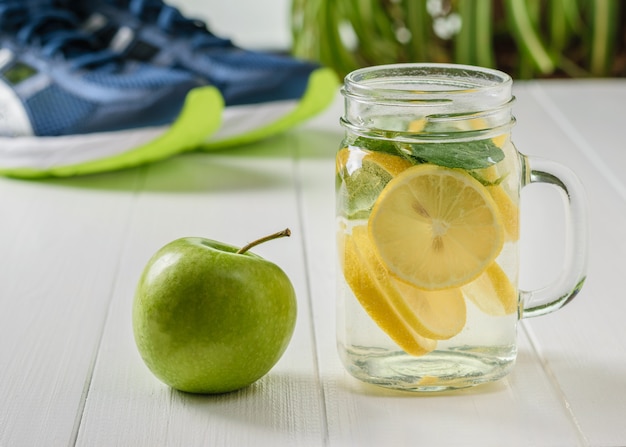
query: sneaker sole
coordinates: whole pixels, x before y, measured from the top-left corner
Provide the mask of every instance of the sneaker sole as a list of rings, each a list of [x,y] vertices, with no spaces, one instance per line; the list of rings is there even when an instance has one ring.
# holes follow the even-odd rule
[[[161,160],[186,151],[195,149],[220,127],[224,102],[218,90],[213,87],[200,87],[189,92],[182,110],[175,122],[168,126],[125,130],[124,131],[53,137],[40,137],[0,138],[0,174],[19,178],[63,177],[90,174],[129,168]]]
[[[295,126],[322,111],[333,101],[339,85],[336,74],[330,68],[320,68],[313,72],[310,77],[306,92],[299,101],[279,101],[259,105],[226,107],[224,111],[222,127],[199,147],[201,150],[212,151],[253,142],[275,135]]]

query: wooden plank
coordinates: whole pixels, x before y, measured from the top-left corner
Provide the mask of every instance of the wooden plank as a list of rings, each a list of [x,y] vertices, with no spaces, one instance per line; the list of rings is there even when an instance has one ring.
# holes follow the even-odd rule
[[[597,82],[561,82],[530,83],[518,89],[518,101],[515,107],[518,123],[514,136],[520,150],[555,160],[568,166],[578,174],[586,188],[589,206],[590,245],[588,278],[580,295],[569,305],[555,314],[527,321],[526,326],[547,372],[553,377],[589,445],[616,446],[626,444],[626,427],[623,422],[626,411],[626,383],[623,378],[626,374],[626,327],[623,323],[623,316],[626,311],[622,280],[626,274],[626,264],[622,261],[626,255],[626,210],[622,188],[624,177],[619,170],[625,156],[621,147],[623,128],[621,109],[626,97],[626,83],[614,81]]]
[[[334,154],[342,138],[341,131],[336,124],[343,108],[339,98],[333,109],[298,133],[304,221],[307,226],[306,244],[317,345],[326,402],[329,445],[338,446],[412,445],[416,444],[446,446],[461,445],[506,445],[510,446],[545,445],[584,445],[579,432],[549,374],[544,370],[541,358],[537,356],[522,329],[519,336],[520,352],[517,366],[510,376],[496,383],[469,390],[426,397],[415,394],[391,391],[361,383],[349,376],[340,364],[335,348],[335,285],[334,208],[328,204],[334,200]]]
[[[605,180],[626,200],[626,177],[621,167],[626,166],[626,154],[621,133],[623,122],[624,105],[626,101],[626,81],[622,79],[605,79],[601,80],[579,80],[568,82],[548,82],[536,85],[531,91],[533,97],[549,114],[560,129],[574,141],[576,147],[587,159],[588,163],[602,173]]]
[[[291,145],[288,135],[227,154],[190,154],[149,169],[145,184],[134,205],[134,212],[106,326],[78,437],[78,445],[186,445],[305,445],[319,446],[323,435],[322,403],[319,384],[315,373],[308,300],[308,288],[303,261],[302,244],[303,237],[295,191]],[[295,333],[287,352],[268,375],[247,389],[219,396],[198,396],[173,391],[153,377],[138,355],[132,335],[130,311],[135,285],[148,258],[165,243],[182,236],[201,236],[239,245],[286,227],[292,228],[293,237],[258,246],[254,251],[281,266],[292,280],[299,300],[299,315]]]
[[[2,257],[0,261],[0,401],[0,446],[37,445],[72,445],[77,415],[82,409],[83,393],[88,383],[110,298],[131,209],[133,193],[140,171],[134,170],[121,173],[66,180],[33,181],[29,182],[0,178],[0,208],[2,212],[0,242]]]

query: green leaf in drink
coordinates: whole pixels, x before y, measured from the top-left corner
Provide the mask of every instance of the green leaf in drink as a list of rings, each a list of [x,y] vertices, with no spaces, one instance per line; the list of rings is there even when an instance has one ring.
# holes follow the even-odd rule
[[[378,139],[362,137],[357,137],[352,145],[355,147],[367,148],[366,149],[371,151],[388,153],[388,154],[401,156],[403,154],[398,147],[396,142],[382,139]]]
[[[380,143],[381,141],[367,140],[367,148],[350,145],[339,152],[337,156],[337,169],[336,186],[338,203],[337,203],[340,214],[349,219],[366,219],[379,195],[393,177],[413,165],[414,161],[410,160],[405,156],[400,156],[383,151],[375,151],[370,148],[374,146],[370,142]]]
[[[463,142],[443,142],[431,143],[427,142],[410,144],[402,144],[402,149],[421,162],[425,162],[451,168],[457,168],[466,170],[483,169],[502,161],[504,158],[504,152],[489,139]]]
[[[343,185],[338,173],[338,209],[342,210],[342,214],[349,219],[366,219],[378,196],[392,177],[389,173],[374,164],[365,164],[362,168],[343,178]]]

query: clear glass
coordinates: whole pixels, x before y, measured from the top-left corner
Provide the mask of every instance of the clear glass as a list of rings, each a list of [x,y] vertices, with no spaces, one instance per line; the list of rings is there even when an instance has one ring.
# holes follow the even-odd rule
[[[586,238],[584,194],[576,176],[557,163],[529,158],[519,153],[511,141],[512,113],[511,77],[501,72],[477,67],[442,64],[403,64],[360,69],[347,76],[344,85],[345,113],[341,121],[347,132],[336,156],[336,217],[339,263],[337,329],[338,350],[343,364],[353,376],[363,381],[387,387],[417,391],[437,391],[462,388],[499,379],[510,371],[516,359],[516,326],[520,318],[554,311],[576,296],[584,281],[586,266]],[[569,213],[568,227],[570,254],[562,275],[551,286],[539,291],[518,290],[519,252],[519,203],[521,187],[532,182],[546,182],[562,189]]]

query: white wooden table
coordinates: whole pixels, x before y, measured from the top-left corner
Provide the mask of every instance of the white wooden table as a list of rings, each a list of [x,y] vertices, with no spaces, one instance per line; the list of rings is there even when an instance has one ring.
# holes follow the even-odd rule
[[[455,393],[425,396],[389,391],[355,381],[342,369],[335,350],[334,313],[334,154],[343,136],[337,120],[342,110],[341,96],[328,111],[305,126],[264,142],[220,153],[190,153],[147,167],[91,177],[35,181],[0,178],[0,446],[473,446],[626,446],[626,172],[626,80],[600,81],[550,81],[516,84],[514,112],[518,120],[512,136],[521,152],[558,160],[578,173],[587,189],[590,213],[590,257],[587,283],[575,301],[553,314],[521,322],[519,329],[520,358],[513,373],[499,382]],[[161,245],[181,236],[203,236],[237,245],[289,226],[293,237],[262,245],[254,251],[280,265],[290,277],[298,294],[299,314],[295,334],[285,355],[269,374],[249,388],[227,395],[199,396],[173,391],[154,378],[141,361],[133,341],[130,314],[134,289],[145,262]],[[522,197],[522,287],[529,288],[546,284],[559,271],[563,254],[562,227],[563,211],[557,191],[529,186]]]

